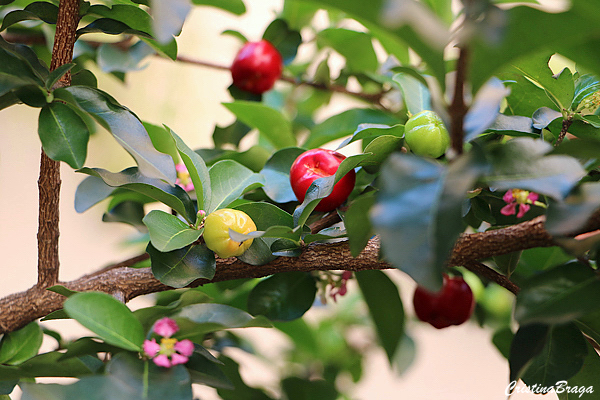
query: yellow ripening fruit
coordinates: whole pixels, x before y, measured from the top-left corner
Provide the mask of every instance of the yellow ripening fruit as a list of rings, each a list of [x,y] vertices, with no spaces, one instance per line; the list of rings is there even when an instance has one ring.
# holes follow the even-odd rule
[[[232,209],[225,208],[214,211],[207,216],[204,223],[204,240],[208,248],[213,251],[221,258],[226,258],[241,255],[249,248],[254,239],[249,239],[242,242],[237,242],[231,239],[229,235],[229,229],[239,233],[246,234],[257,230],[254,221],[245,213],[241,211]]]
[[[405,141],[413,153],[417,155],[435,158],[442,156],[446,151],[450,144],[450,136],[441,118],[434,111],[424,110],[412,116],[405,124]]]

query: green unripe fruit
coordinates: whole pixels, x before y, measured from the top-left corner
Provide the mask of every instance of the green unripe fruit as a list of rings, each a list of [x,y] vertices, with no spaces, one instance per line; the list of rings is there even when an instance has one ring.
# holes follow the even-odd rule
[[[439,116],[432,111],[424,110],[412,116],[405,124],[405,141],[413,153],[422,156],[437,158],[443,155],[450,145],[450,136],[443,122]]]
[[[229,235],[229,229],[239,233],[246,234],[257,230],[254,221],[245,213],[241,211],[232,209],[225,208],[214,211],[207,216],[204,223],[204,240],[208,248],[213,251],[221,258],[227,258],[241,255],[249,248],[254,239],[249,239],[242,242],[237,242],[231,239]]]

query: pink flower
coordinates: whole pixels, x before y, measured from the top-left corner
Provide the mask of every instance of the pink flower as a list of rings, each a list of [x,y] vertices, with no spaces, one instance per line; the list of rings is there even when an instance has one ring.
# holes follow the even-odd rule
[[[516,214],[517,218],[522,218],[530,209],[532,204],[538,206],[545,207],[545,204],[538,201],[539,196],[536,192],[531,192],[519,189],[507,190],[502,199],[507,203],[500,211],[503,215],[507,216]],[[517,205],[518,207],[518,214],[517,211]]]
[[[155,333],[161,336],[166,337],[170,337],[179,330],[179,328],[174,320],[167,317],[164,317],[156,322],[153,329]]]
[[[330,294],[331,298],[335,301],[337,301],[336,297],[339,295],[340,296],[344,296],[347,292],[347,282],[352,276],[352,271],[344,271],[341,276],[341,277],[340,281],[336,284],[334,284]]]
[[[151,340],[145,340],[143,344],[143,349],[144,353],[151,357],[151,358],[156,356],[160,350],[160,346],[156,341],[154,338]]]
[[[190,191],[194,190],[194,186],[189,173],[184,163],[176,164],[177,177],[176,184],[182,187],[186,191]]]
[[[179,341],[174,345],[174,349],[180,354],[187,357],[191,356],[194,351],[194,345],[189,339],[185,339],[181,341]]]
[[[171,337],[174,334],[179,330],[177,323],[172,319],[166,317],[157,321],[152,330],[158,335],[163,336],[160,340],[160,345],[154,338],[150,340],[145,340],[143,344],[143,352],[148,358],[152,359],[155,364],[160,367],[169,368],[175,365],[187,363],[194,350],[194,344],[190,340],[186,339],[180,341]]]

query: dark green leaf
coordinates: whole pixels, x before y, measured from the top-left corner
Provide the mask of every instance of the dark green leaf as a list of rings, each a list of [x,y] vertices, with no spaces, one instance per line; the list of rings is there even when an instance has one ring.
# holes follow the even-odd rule
[[[222,354],[221,354],[219,358],[223,363],[223,370],[233,385],[236,390],[218,389],[217,391],[218,395],[224,400],[273,400],[273,398],[269,396],[262,390],[246,385],[239,373],[239,365],[232,359]]]
[[[40,354],[28,360],[21,364],[16,372],[16,377],[76,377],[93,374],[103,367],[102,363],[97,357],[87,356],[63,359],[65,353],[61,352],[56,351],[52,352]],[[5,377],[3,373],[0,373],[0,379]],[[0,368],[0,372],[3,372]]]
[[[282,19],[275,19],[266,29],[263,35],[263,39],[267,40],[277,48],[283,59],[284,65],[291,63],[295,59],[298,48],[302,42],[302,38],[299,32],[289,28],[287,22]]]
[[[356,72],[375,71],[378,66],[378,61],[373,47],[372,38],[369,33],[340,28],[327,28],[318,33],[317,40],[317,44],[323,47],[329,47],[333,49],[343,56],[346,60],[346,66],[351,73]]]
[[[103,222],[117,222],[129,224],[141,232],[147,233],[147,228],[142,221],[145,215],[144,204],[136,201],[123,200],[118,203],[113,207],[110,207],[108,211],[103,214],[102,219]]]
[[[374,324],[379,340],[387,355],[390,364],[392,364],[404,333],[404,311],[398,288],[388,276],[381,271],[373,270],[369,271],[359,271],[355,273],[356,278]]]
[[[265,183],[262,175],[258,174],[238,163],[232,160],[223,160],[214,164],[209,170],[211,193],[211,197],[210,206],[205,205],[205,209],[208,214],[216,210],[227,206],[246,192],[261,186]]]
[[[22,10],[18,10],[12,11],[5,15],[0,30],[1,31],[16,23],[27,20],[40,20],[50,24],[55,24],[57,20],[58,10],[57,6],[49,2],[37,1],[39,2],[33,2],[29,4]]]
[[[600,396],[599,392],[594,387],[600,379],[600,356],[589,343],[587,344],[588,352],[586,357],[584,360],[582,369],[574,376],[568,379],[568,386],[562,385],[555,387],[555,390],[560,400],[570,400],[581,399],[583,395],[588,400],[598,400]]]
[[[107,184],[98,176],[88,176],[79,184],[75,193],[75,209],[78,213],[82,213],[94,205],[110,196],[115,189]]]
[[[82,86],[72,86],[67,88],[58,89],[54,92],[57,97],[64,95],[66,101],[71,102],[98,120],[132,156],[136,161],[140,169],[140,172],[150,178],[162,179],[174,185],[176,178],[176,173],[173,160],[170,156],[159,152],[155,149],[143,125],[131,111],[119,104],[114,99],[104,92],[93,88]]]
[[[471,106],[464,119],[464,132],[465,130],[464,140],[468,142],[472,140],[491,126],[496,120],[500,110],[501,105],[504,99],[510,92],[499,79],[494,77],[489,80],[477,93]]]
[[[315,399],[324,400],[334,400],[338,399],[339,394],[334,384],[330,381],[310,379],[310,380],[297,377],[291,377],[281,380],[282,388],[288,400],[311,400]]]
[[[515,309],[515,318],[521,324],[536,323],[559,324],[574,320],[598,309],[600,302],[600,281],[592,269],[576,262],[562,265],[534,276],[521,285],[521,290],[517,297]]]
[[[119,21],[134,29],[149,33],[152,28],[152,18],[146,11],[137,5],[127,4],[114,4],[110,7],[99,4],[95,4],[90,7],[87,12],[88,15],[95,15]]]
[[[158,179],[149,178],[141,174],[136,167],[131,167],[118,173],[114,173],[100,169],[83,168],[78,171],[101,179],[108,186],[132,190],[147,196],[163,203],[175,210],[185,218],[189,223],[194,223],[196,219],[196,212],[194,204],[185,191],[178,185],[172,186]],[[82,197],[79,203],[83,207],[87,205],[91,205],[92,202],[102,200],[94,196],[88,197],[82,191]],[[88,181],[85,186],[80,190],[84,191],[89,185],[99,189],[100,194],[105,194],[108,190],[100,189],[97,181]]]
[[[135,351],[140,351],[144,337],[144,333],[141,325],[127,306],[117,300],[113,297],[105,293],[97,292],[82,292],[69,297],[64,304],[64,308],[68,315],[76,320],[82,325],[96,334],[106,342],[115,346],[125,349]]]
[[[510,348],[514,337],[514,333],[512,331],[509,327],[504,327],[495,331],[492,337],[492,342],[501,354],[508,360],[510,356]]]
[[[252,101],[245,101],[239,100],[232,103],[224,103],[224,106],[234,114],[240,120],[245,124],[256,129],[274,146],[278,149],[286,147],[291,147],[296,145],[296,139],[293,134],[291,122],[280,112],[268,106]]]
[[[540,386],[550,387],[560,381],[569,379],[579,372],[582,367],[588,351],[586,340],[579,330],[573,324],[557,325],[550,328],[545,345],[541,352],[531,361],[520,378],[529,386],[536,384]]]
[[[165,284],[174,287],[183,287],[198,279],[212,279],[215,273],[216,267],[216,263],[214,253],[207,249],[205,245],[190,245],[180,249],[168,252],[161,252],[157,250],[149,243],[147,250],[151,258],[152,271],[155,277]]]
[[[160,210],[152,210],[143,218],[143,222],[148,228],[151,243],[155,248],[161,252],[169,252],[189,245],[196,241],[201,235],[203,231],[191,227],[176,216],[172,215]]]
[[[180,339],[185,338],[194,338],[207,333],[225,329],[229,329],[251,327],[271,327],[270,323],[260,316],[254,317],[246,312],[228,305],[211,303],[204,303],[200,304],[194,304],[183,307],[175,316],[179,318],[186,318],[195,324],[191,325],[182,324],[181,331],[177,333],[176,337]]]
[[[215,147],[218,148],[222,147],[227,144],[231,144],[237,147],[242,139],[250,132],[250,128],[246,125],[236,119],[233,123],[223,128],[216,125],[212,136]]]
[[[57,161],[63,161],[70,165],[74,169],[83,167],[87,154],[87,146],[89,139],[89,132],[86,125],[79,115],[68,106],[60,102],[53,102],[42,108],[39,117],[38,133],[44,150],[49,157]]]
[[[289,321],[301,317],[304,313],[310,309],[314,301],[317,289],[314,279],[310,274],[302,272],[287,272],[277,274],[265,279],[257,284],[250,293],[248,297],[248,311],[253,315],[263,315],[272,320],[279,321]]]
[[[517,188],[529,190],[558,199],[564,198],[579,180],[585,175],[585,171],[576,159],[567,156],[557,155],[547,155],[553,147],[545,141],[528,138],[515,138],[502,145],[492,146],[490,152],[494,169],[492,174],[488,178],[489,183],[499,189],[510,189]]]
[[[577,78],[575,82],[575,93],[573,101],[571,108],[574,110],[578,108],[583,101],[590,96],[600,90],[600,82],[597,76],[589,74],[584,74]]]
[[[69,71],[75,66],[75,63],[67,63],[69,64],[64,64],[55,69],[51,71],[46,81],[46,85],[45,86],[47,90],[52,90],[57,82]]]
[[[514,336],[511,344],[509,356],[510,376],[510,382],[515,381],[519,379],[531,364],[533,359],[540,354],[545,347],[550,331],[550,327],[542,324],[530,324],[520,327]]]
[[[211,361],[195,353],[189,358],[189,361],[185,365],[190,375],[192,383],[207,385],[216,388],[227,389],[231,390],[234,389],[233,385],[221,369],[216,363]]]
[[[360,254],[374,234],[369,217],[369,213],[375,201],[373,193],[360,197],[359,197],[352,201],[348,209],[343,216],[344,224],[346,228],[349,240],[349,245],[352,256],[356,257]]]
[[[4,334],[0,343],[0,364],[14,365],[18,365],[38,354],[43,338],[43,334],[39,325],[35,322],[31,322],[24,327],[18,330]]]
[[[84,27],[77,30],[77,37],[87,33],[104,33],[112,35],[128,34],[148,38],[152,38],[151,34],[139,30],[133,29],[128,25],[120,21],[109,18],[99,18]]]
[[[265,185],[263,189],[268,196],[277,203],[284,203],[297,200],[291,186],[289,176],[291,166],[295,160],[304,150],[300,148],[293,147],[283,149],[275,152],[267,162],[261,172],[265,179]]]
[[[556,236],[567,235],[571,233],[579,231],[588,221],[591,216],[597,209],[600,202],[600,183],[594,182],[584,184],[579,186],[562,202],[558,202],[550,201],[546,217],[545,228],[551,235]]]

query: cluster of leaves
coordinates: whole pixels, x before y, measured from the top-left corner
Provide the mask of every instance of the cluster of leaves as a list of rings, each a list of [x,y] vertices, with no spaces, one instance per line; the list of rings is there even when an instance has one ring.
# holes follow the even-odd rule
[[[38,134],[46,154],[87,175],[77,189],[75,206],[79,213],[109,198],[105,221],[129,223],[147,235],[152,274],[164,284],[179,289],[159,295],[157,305],[133,312],[106,294],[57,292],[69,297],[63,310],[47,318],[73,318],[98,336],[65,343],[55,331],[59,350],[37,355],[43,332],[37,323],[4,336],[0,345],[0,394],[8,394],[19,381],[26,398],[69,398],[118,392],[125,398],[191,398],[192,382],[217,387],[222,398],[271,398],[263,391],[244,385],[235,362],[221,354],[218,361],[206,348],[218,352],[231,343],[244,344],[224,329],[273,324],[293,341],[297,349],[289,363],[320,361],[320,380],[309,380],[316,368],[283,377],[281,389],[288,398],[340,397],[336,376],[346,371],[359,381],[362,352],[349,346],[330,320],[315,328],[301,319],[317,298],[319,276],[300,272],[277,274],[265,279],[208,285],[200,289],[183,289],[198,279],[213,279],[216,269],[215,255],[203,244],[201,215],[226,207],[242,210],[253,219],[259,231],[246,235],[229,234],[237,241],[253,237],[252,247],[238,259],[252,265],[264,265],[279,257],[297,257],[308,243],[347,240],[353,257],[358,255],[376,233],[380,238],[383,258],[429,289],[438,289],[454,243],[465,230],[494,230],[545,214],[547,230],[556,238],[557,247],[531,249],[481,260],[522,287],[512,315],[506,293],[495,284],[464,271],[477,294],[477,322],[496,328],[492,341],[509,361],[511,379],[548,386],[565,379],[573,386],[595,384],[599,360],[582,334],[599,344],[598,308],[597,239],[577,240],[571,238],[600,205],[599,63],[585,50],[597,44],[599,6],[575,0],[569,9],[556,15],[525,6],[504,9],[489,1],[465,2],[458,32],[471,57],[468,71],[456,71],[443,55],[454,19],[449,1],[397,2],[397,10],[380,0],[365,8],[363,1],[289,0],[263,34],[283,55],[287,80],[311,84],[283,84],[259,97],[229,87],[232,101],[223,105],[237,118],[230,126],[214,128],[214,148],[192,149],[170,128],[146,123],[100,88],[85,63],[95,62],[103,71],[122,77],[152,53],[176,59],[176,40],[191,3],[179,1],[105,1],[106,5],[81,3],[82,22],[73,62],[49,72],[47,47],[18,45],[0,39],[0,109],[20,102],[40,109]],[[446,76],[466,76],[472,92],[464,122],[464,151],[432,160],[405,153],[403,134],[407,115],[435,109],[450,127],[456,117],[448,111],[455,82],[447,84]],[[391,363],[402,369],[411,357],[412,342],[405,329],[405,313],[396,285],[381,271],[366,271],[355,274],[378,338]],[[191,338],[198,347],[189,363],[169,370],[156,367],[138,355],[153,322],[164,316],[174,317],[182,328],[176,338]],[[289,166],[303,150],[334,143],[341,149],[360,149],[343,161],[336,175],[315,181],[300,205],[289,184]],[[55,2],[3,1],[1,32],[44,38],[57,17]],[[85,166],[89,136],[99,123],[132,155],[136,165],[119,172]],[[345,207],[338,210],[342,223],[312,233],[310,225],[324,216],[313,209],[345,173],[356,169],[358,182]],[[516,188],[540,194],[540,202],[522,218],[503,214],[505,192]],[[334,88],[363,102],[323,120],[316,116],[332,102]],[[25,384],[27,379],[42,376],[69,376],[82,378],[75,384],[67,386]],[[120,45],[86,43],[84,34],[94,32],[127,36]],[[216,6],[239,16],[245,12],[243,1],[192,1],[195,5]],[[184,163],[195,188],[188,192],[176,184],[175,163]],[[552,71],[559,54],[577,63],[575,68]],[[259,143],[248,149],[239,149],[242,138],[257,130]],[[328,26],[315,27],[312,22],[316,12],[326,12]],[[339,315],[341,325],[364,323],[353,315]],[[72,86],[58,88],[56,84],[65,73],[72,73]],[[297,56],[300,45],[311,53],[306,62]],[[341,59],[343,68],[332,72],[333,61]],[[155,203],[163,203],[172,213],[156,210]],[[412,63],[411,50],[420,56],[419,64]],[[112,355],[107,363],[98,358],[101,353]],[[530,20],[541,28],[530,32]],[[339,357],[340,349],[353,356]]]

